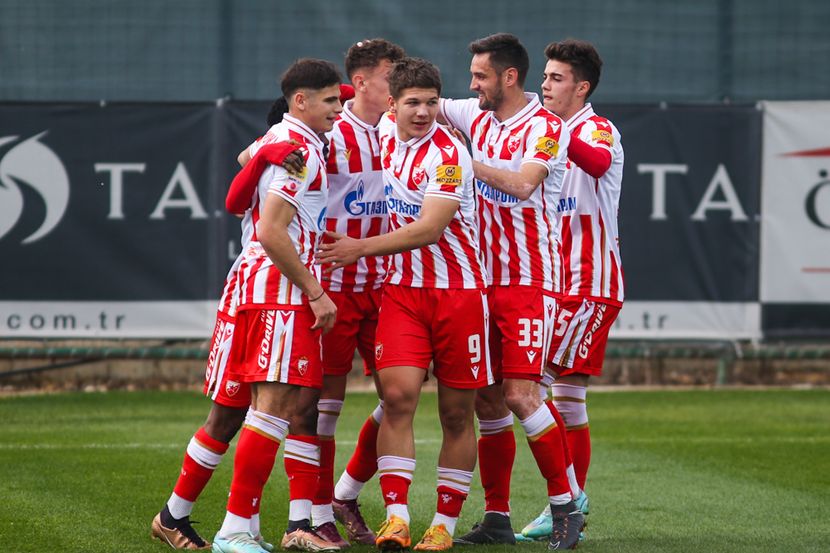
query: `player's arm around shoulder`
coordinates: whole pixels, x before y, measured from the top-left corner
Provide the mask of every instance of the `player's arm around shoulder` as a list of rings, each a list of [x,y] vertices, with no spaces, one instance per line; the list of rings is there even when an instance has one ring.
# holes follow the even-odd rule
[[[288,228],[296,214],[302,198],[318,168],[318,164],[312,155],[308,160],[308,169],[302,176],[292,175],[279,166],[268,169],[274,172],[257,227],[257,235],[265,251],[277,269],[294,284],[299,287],[309,299],[309,304],[317,319],[313,328],[320,328],[325,332],[333,326],[336,315],[336,306],[326,294],[319,281],[305,266],[300,259],[297,248],[288,232]]]

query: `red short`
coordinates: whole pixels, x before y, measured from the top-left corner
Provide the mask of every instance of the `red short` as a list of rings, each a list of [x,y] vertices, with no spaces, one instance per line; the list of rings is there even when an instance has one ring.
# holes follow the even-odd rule
[[[431,360],[434,366],[433,373],[439,382],[449,387],[466,389],[481,388],[494,382],[490,367],[488,345],[488,316],[487,294],[482,290],[453,289],[449,290],[414,288],[387,284],[384,288],[375,346],[375,357],[378,370],[398,366],[413,366],[427,370]]]
[[[494,286],[487,289],[491,316],[490,335],[490,348],[492,356],[492,363],[497,380],[509,378],[540,381],[548,354],[556,306],[556,301],[552,294],[540,288],[527,286]]]
[[[364,364],[364,373],[368,376],[375,370],[374,347],[382,289],[360,292],[327,292],[337,307],[337,317],[333,329],[322,337],[322,358],[324,375],[342,376],[351,372],[355,349],[359,352]]]
[[[298,309],[247,309],[238,312],[230,359],[231,377],[241,382],[274,382],[316,388],[322,387],[321,343],[321,331],[311,330],[316,318],[309,307],[304,306]]]
[[[237,381],[229,378],[228,364],[234,332],[235,321],[234,317],[219,310],[217,317],[210,348],[205,377],[204,393],[216,403],[227,407],[242,408],[249,406],[251,402],[251,393],[250,384]]]
[[[601,375],[609,332],[620,311],[620,306],[580,297],[567,296],[559,300],[556,323],[549,360],[555,372],[561,376],[572,374]]]

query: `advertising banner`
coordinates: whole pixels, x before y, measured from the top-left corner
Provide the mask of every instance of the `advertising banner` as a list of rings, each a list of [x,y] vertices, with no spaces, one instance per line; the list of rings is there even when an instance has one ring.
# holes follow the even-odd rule
[[[762,246],[761,292],[763,327],[769,337],[830,335],[830,133],[830,102],[764,102],[764,136]]]
[[[239,251],[239,221],[223,211],[226,187],[238,167],[236,155],[266,130],[267,102],[220,102],[207,104],[0,104],[0,312],[0,337],[143,337],[180,338],[209,337],[216,301],[228,267]],[[626,159],[619,219],[626,302],[611,337],[624,338],[754,338],[760,336],[760,310],[758,286],[761,114],[754,106],[680,107],[597,106],[597,113],[609,117],[621,130]],[[823,211],[816,212],[821,221],[830,221]]]

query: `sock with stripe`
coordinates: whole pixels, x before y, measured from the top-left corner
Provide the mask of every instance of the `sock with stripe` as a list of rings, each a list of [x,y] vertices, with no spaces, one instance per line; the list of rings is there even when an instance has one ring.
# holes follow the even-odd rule
[[[285,441],[284,456],[284,464],[289,483],[289,523],[310,522],[313,499],[318,485],[320,463],[320,442],[317,436],[288,435]],[[294,528],[289,524],[289,531]]]
[[[438,467],[437,492],[437,502],[436,513],[431,524],[433,526],[444,524],[448,532],[452,537],[464,502],[468,495],[473,474],[471,471]]]
[[[186,450],[180,474],[170,498],[167,503],[168,510],[173,519],[181,519],[191,514],[194,503],[212,476],[215,469],[230,445],[214,439],[207,434],[203,428],[199,428],[190,441]],[[162,523],[168,526],[169,521],[162,520]]]
[[[312,518],[314,527],[328,522],[335,522],[331,504],[334,488],[334,463],[336,446],[335,437],[336,426],[343,404],[343,400],[321,399],[318,402],[318,415],[317,430],[320,446],[320,461],[319,478],[312,508]]]
[[[496,512],[509,515],[510,482],[511,474],[516,452],[516,444],[513,429],[513,415],[510,414],[501,419],[487,420],[479,420],[480,437],[478,441],[478,454],[481,480],[485,493],[485,512]]]
[[[576,475],[576,479],[580,487],[584,489],[591,458],[591,444],[586,401],[587,391],[586,387],[566,384],[553,384],[553,400],[565,423],[568,444]]]
[[[249,532],[255,505],[259,503],[264,486],[272,470],[280,443],[286,436],[288,429],[288,422],[277,417],[253,410],[249,410],[238,441],[234,461],[234,469],[225,519],[217,535],[224,538],[231,534]]]
[[[577,482],[576,475],[569,449],[567,432],[564,420],[556,408],[552,401],[546,401],[545,404],[548,408],[554,418],[562,440],[566,466],[566,472],[571,490],[572,495],[576,497],[580,494],[581,489]]]
[[[376,446],[379,427],[383,416],[383,400],[378,405],[364,423],[359,433],[355,450],[347,465],[345,470],[334,489],[334,496],[339,500],[353,500],[357,498],[363,486],[378,471],[377,458],[377,450]]]
[[[416,464],[415,459],[387,455],[378,458],[378,471],[380,475],[380,485],[387,512],[387,519],[394,515],[400,517],[409,524],[410,516],[408,510],[408,491],[410,487]]]
[[[551,503],[555,505],[567,495],[566,502],[571,499],[571,490],[567,476],[563,440],[554,418],[547,406],[543,404],[532,414],[520,422],[526,434],[531,451],[542,475],[547,482],[548,494],[551,498]]]

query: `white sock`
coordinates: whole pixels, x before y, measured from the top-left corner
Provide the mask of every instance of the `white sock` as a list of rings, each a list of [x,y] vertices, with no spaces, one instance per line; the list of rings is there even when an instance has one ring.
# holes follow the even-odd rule
[[[332,505],[330,504],[324,504],[320,505],[312,505],[311,511],[312,523],[314,527],[319,526],[328,522],[335,522]]]
[[[571,501],[572,497],[570,493],[567,493],[554,496],[549,496],[549,500],[551,505],[564,505]]]
[[[312,501],[307,499],[297,499],[289,501],[289,514],[288,519],[291,521],[311,520]]]
[[[345,471],[344,471],[334,488],[334,497],[339,500],[344,501],[357,499],[365,483],[357,480],[352,477]]]
[[[246,518],[235,515],[229,512],[226,512],[226,516],[220,529],[217,534],[220,537],[226,538],[233,534],[246,533],[250,531],[251,525],[251,519]]]
[[[410,522],[410,515],[406,504],[391,504],[386,507],[387,515],[387,519],[394,515],[404,520],[408,525]]]
[[[431,526],[436,526],[443,523],[451,537],[452,535],[453,537],[457,521],[457,517],[451,517],[438,513],[436,513],[433,518]]]
[[[182,498],[173,492],[167,503],[168,510],[174,519],[180,519],[190,515],[192,511],[194,503]]]
[[[261,535],[260,518],[259,513],[254,513],[251,518],[250,531],[251,535],[256,536],[254,537]]]

